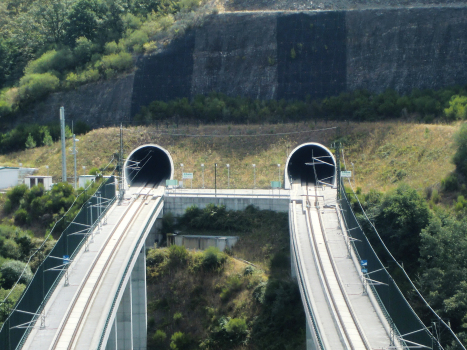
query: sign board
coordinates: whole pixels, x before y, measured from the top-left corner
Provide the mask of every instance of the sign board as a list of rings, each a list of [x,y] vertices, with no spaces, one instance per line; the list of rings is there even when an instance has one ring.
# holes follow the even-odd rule
[[[341,171],[341,177],[344,178],[351,178],[352,174],[352,172],[350,171]]]
[[[70,263],[70,259],[68,255],[63,255],[63,265],[66,265]]]
[[[193,173],[183,173],[182,176],[183,179],[193,179]]]
[[[166,186],[177,186],[178,184],[178,180],[166,180]]]
[[[271,187],[274,188],[281,188],[281,182],[279,181],[271,181]]]
[[[367,260],[361,260],[360,263],[362,267],[364,266],[368,266],[368,264]]]
[[[362,273],[368,273],[368,270],[365,268],[363,268],[361,269]]]

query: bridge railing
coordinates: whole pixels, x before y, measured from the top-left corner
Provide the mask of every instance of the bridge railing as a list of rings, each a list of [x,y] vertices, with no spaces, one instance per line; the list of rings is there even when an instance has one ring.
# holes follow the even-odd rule
[[[115,177],[112,176],[102,183],[89,200],[84,203],[76,216],[63,232],[52,250],[39,266],[36,271],[33,278],[24,291],[0,330],[0,349],[5,350],[18,349],[22,347],[36,320],[40,317],[44,307],[69,265],[88,238],[89,234],[115,200]],[[100,192],[100,197],[95,196],[96,192]],[[68,261],[65,256],[69,257]]]
[[[111,328],[110,321],[112,316],[118,307],[117,302],[118,297],[124,287],[124,283],[130,273],[131,274],[130,268],[135,256],[137,255],[140,249],[142,242],[145,237],[146,232],[150,229],[150,225],[156,218],[155,216],[159,209],[163,203],[163,197],[161,197],[142,230],[137,242],[133,248],[131,255],[126,266],[118,287],[113,299],[110,310],[105,322],[104,328],[100,337],[98,346],[97,350],[101,350],[103,346],[105,349],[104,339],[107,331],[110,326]]]
[[[352,242],[353,248],[359,260],[366,260],[367,262],[365,277],[367,285],[372,290],[392,328],[392,340],[395,344],[398,337],[400,343],[407,348],[436,348],[437,342],[407,301],[392,277],[380,260],[370,243],[353,212],[343,186],[341,186],[341,196],[340,205],[349,237],[353,238]]]

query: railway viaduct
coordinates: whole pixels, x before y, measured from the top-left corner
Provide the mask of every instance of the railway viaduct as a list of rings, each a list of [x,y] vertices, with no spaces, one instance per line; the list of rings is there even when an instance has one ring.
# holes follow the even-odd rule
[[[325,146],[315,143],[306,143],[295,148],[287,159],[283,189],[274,191],[254,190],[184,190],[170,191],[165,188],[165,181],[174,177],[174,165],[170,154],[159,145],[144,145],[132,151],[125,162],[124,183],[127,189],[123,198],[116,202],[109,195],[107,201],[96,200],[97,213],[87,226],[74,234],[82,233],[81,242],[67,261],[58,261],[50,268],[37,271],[56,271],[54,279],[39,306],[32,311],[24,311],[24,298],[20,300],[0,332],[0,348],[5,349],[146,349],[147,339],[145,245],[153,245],[155,221],[166,211],[181,214],[187,206],[195,204],[201,207],[211,202],[224,204],[231,209],[242,209],[250,204],[266,209],[289,212],[292,274],[299,286],[307,321],[307,349],[388,349],[433,348],[433,338],[393,283],[360,229],[343,192],[339,192],[339,173],[333,153]],[[106,186],[116,185],[110,182]]]

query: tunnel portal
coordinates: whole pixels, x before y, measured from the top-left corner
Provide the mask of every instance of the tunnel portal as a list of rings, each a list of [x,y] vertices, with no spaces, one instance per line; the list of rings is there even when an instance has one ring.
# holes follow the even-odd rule
[[[290,180],[294,183],[300,181],[303,183],[316,183],[316,176],[318,180],[329,184],[335,186],[336,177],[335,174],[335,165],[336,163],[332,152],[323,145],[316,143],[307,143],[299,146],[291,152],[287,161],[286,168],[285,188],[290,190]]]
[[[173,161],[168,151],[158,145],[151,144],[141,146],[132,151],[125,162],[124,169],[125,180],[127,185],[136,186],[165,185],[165,180],[173,178],[174,170]]]

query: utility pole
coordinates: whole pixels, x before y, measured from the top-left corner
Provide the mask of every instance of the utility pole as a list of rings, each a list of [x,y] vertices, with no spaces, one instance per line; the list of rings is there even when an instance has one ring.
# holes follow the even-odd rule
[[[122,200],[124,195],[123,180],[123,132],[122,123],[120,126],[120,147],[118,159],[118,163],[117,167],[118,169],[119,183],[119,194],[120,200]]]
[[[76,160],[77,153],[76,146],[76,142],[80,140],[76,139],[75,134],[73,134],[73,148],[72,153],[74,157],[74,185],[75,191],[77,188],[77,158]]]
[[[204,163],[201,164],[202,170],[202,186],[203,190],[205,188],[204,177]]]
[[[215,198],[217,198],[217,163],[215,163]]]
[[[339,142],[335,142],[336,165],[336,169],[337,181],[336,180],[337,186],[337,199],[339,200],[341,197],[341,178],[340,159],[340,144]]]
[[[60,120],[61,134],[62,154],[62,182],[67,182],[66,160],[65,139],[65,122],[64,107],[60,107]]]
[[[228,188],[230,188],[230,164],[226,164],[227,169],[228,173]]]

